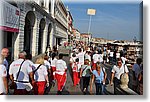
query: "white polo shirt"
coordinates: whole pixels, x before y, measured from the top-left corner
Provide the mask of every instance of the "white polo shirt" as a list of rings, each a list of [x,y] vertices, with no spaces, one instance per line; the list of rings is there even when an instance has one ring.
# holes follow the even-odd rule
[[[83,52],[79,52],[77,56],[79,58],[79,62],[82,66],[84,63],[84,57],[85,53]]]
[[[47,70],[51,69],[51,67],[50,63],[46,60],[44,60],[44,65],[46,66]]]
[[[113,57],[114,52],[111,51],[110,53],[110,57]]]
[[[99,61],[102,62],[103,62],[103,55],[101,54],[99,54]]]
[[[74,63],[76,61],[77,57],[71,57],[70,59],[70,63]]]
[[[98,54],[94,54],[93,57],[93,62],[96,63],[99,61],[100,61],[100,55]]]
[[[33,67],[34,63],[30,60],[25,60],[29,63],[30,67],[34,68]]]
[[[116,53],[116,58],[120,58],[120,53]]]
[[[89,59],[90,63],[91,61],[91,56],[86,53],[85,55],[85,59]]]
[[[51,62],[51,67],[56,67],[56,65],[57,59],[55,57]]]
[[[80,72],[81,66],[81,64],[75,62],[72,65],[72,67],[73,71],[75,71]],[[75,70],[73,69],[75,66],[75,63],[78,65],[77,66],[77,70]]]
[[[120,69],[118,66],[114,65],[111,72],[115,73],[115,77],[118,79],[120,79],[120,75],[125,72],[125,73],[128,73],[129,71],[126,65],[125,66],[125,71],[124,70],[124,66],[123,63]]]
[[[32,67],[28,61],[24,61],[24,63],[22,64],[20,72],[17,80],[20,81],[24,81],[29,82],[29,73],[32,72]],[[9,69],[9,75],[13,75],[14,79],[15,80],[16,80],[17,74],[19,71],[20,66],[23,61],[23,59],[20,59],[13,61],[10,66]],[[21,82],[17,82],[17,89],[25,89],[26,88],[26,84]]]
[[[5,66],[1,64],[0,65],[0,95],[2,93],[6,93],[5,87],[3,81],[3,77],[6,77],[7,75],[7,71]]]
[[[62,75],[66,72],[65,71],[67,68],[66,62],[61,59],[59,59],[58,61],[57,59],[56,66],[56,73]]]
[[[37,71],[35,72],[34,76],[34,80],[38,82],[41,81],[45,81],[46,79],[46,77],[48,74],[46,66],[42,65],[41,65]],[[40,64],[34,64],[33,70],[36,70],[37,68]]]
[[[124,65],[127,60],[125,57],[121,57],[121,58],[123,62]]]

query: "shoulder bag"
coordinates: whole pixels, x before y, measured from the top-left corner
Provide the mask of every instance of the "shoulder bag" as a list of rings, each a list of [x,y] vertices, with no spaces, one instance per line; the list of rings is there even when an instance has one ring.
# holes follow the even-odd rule
[[[10,89],[17,89],[17,86],[15,82],[12,82],[10,85]],[[21,68],[21,67],[25,60],[21,63],[19,70],[17,74],[16,80],[13,80],[17,82],[18,80],[19,75]]]

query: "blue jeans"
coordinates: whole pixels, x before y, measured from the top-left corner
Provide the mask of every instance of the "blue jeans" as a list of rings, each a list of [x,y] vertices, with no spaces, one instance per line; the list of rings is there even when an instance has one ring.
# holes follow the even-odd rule
[[[101,83],[95,83],[96,89],[96,95],[102,95],[103,88],[103,84]]]

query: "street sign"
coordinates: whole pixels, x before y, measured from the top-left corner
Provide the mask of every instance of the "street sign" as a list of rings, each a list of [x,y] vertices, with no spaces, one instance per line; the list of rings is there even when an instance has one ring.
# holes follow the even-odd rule
[[[96,10],[94,9],[88,9],[87,14],[90,15],[95,15],[96,14]]]

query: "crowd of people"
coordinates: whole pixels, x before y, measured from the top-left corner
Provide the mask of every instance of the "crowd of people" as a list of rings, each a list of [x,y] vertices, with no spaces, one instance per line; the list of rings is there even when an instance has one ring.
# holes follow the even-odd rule
[[[93,83],[95,83],[96,93],[97,94],[104,94],[104,92],[106,81],[109,81],[110,86],[114,84],[114,94],[118,94],[117,91],[117,87],[121,87],[121,83],[123,87],[128,87],[128,83],[131,76],[129,76],[129,69],[126,64],[128,61],[128,59],[126,57],[126,52],[122,51],[119,51],[110,47],[106,47],[104,46],[100,47],[96,46],[97,47],[90,46],[86,46],[81,42],[75,43],[77,42],[75,42],[72,47],[72,49],[70,59],[71,67],[73,71],[73,78],[74,86],[78,85],[81,79],[83,80],[83,86],[82,90],[84,94],[86,94],[88,90],[88,86],[90,85],[90,91],[92,94]],[[133,75],[136,75],[136,79],[133,77],[132,81],[133,79],[134,81],[135,79],[135,84],[132,84],[133,89],[135,89],[134,91],[138,93],[139,94],[144,94],[141,92],[143,89],[143,77],[142,60],[141,58],[137,58],[137,61],[140,60],[140,64],[139,62],[137,66],[137,63],[134,64],[132,69]],[[107,65],[111,65],[111,75],[110,80],[108,80],[107,76],[107,72],[105,68],[106,63]],[[142,83],[140,85],[140,87],[138,83]],[[122,84],[126,83],[126,85],[124,85]],[[138,86],[138,90],[137,88]]]
[[[0,61],[0,94],[9,94],[9,88],[14,89],[14,95],[29,95],[27,94],[41,95],[45,94],[47,87],[49,87],[57,82],[57,94],[61,95],[67,79],[67,65],[65,61],[63,59],[63,54],[59,53],[58,52],[57,47],[54,46],[52,51],[49,45],[46,52],[43,56],[38,57],[34,63],[32,61],[32,55],[23,51],[19,53],[18,58],[18,59],[9,64],[7,60],[6,61],[7,56],[8,58],[9,52],[8,48],[4,48],[1,50]],[[82,90],[83,94],[87,94],[87,92],[93,93],[93,84],[95,84],[96,95],[100,95],[104,94],[105,86],[107,79],[107,72],[104,66],[107,63],[113,65],[112,69],[111,70],[111,77],[109,82],[110,86],[114,84],[114,94],[117,94],[116,87],[121,84],[121,75],[124,73],[128,75],[129,71],[128,67],[126,65],[126,60],[125,55],[120,52],[116,51],[112,51],[114,50],[106,47],[101,47],[85,46],[83,43],[79,42],[75,42],[72,46],[70,53],[70,67],[72,71],[73,86],[75,87],[82,84]],[[139,91],[139,90],[143,90],[143,72],[142,59],[138,58],[136,63],[133,66],[133,78],[135,82],[134,82],[133,86],[135,91],[140,94],[143,94],[143,91]],[[82,79],[82,83],[81,82]]]

